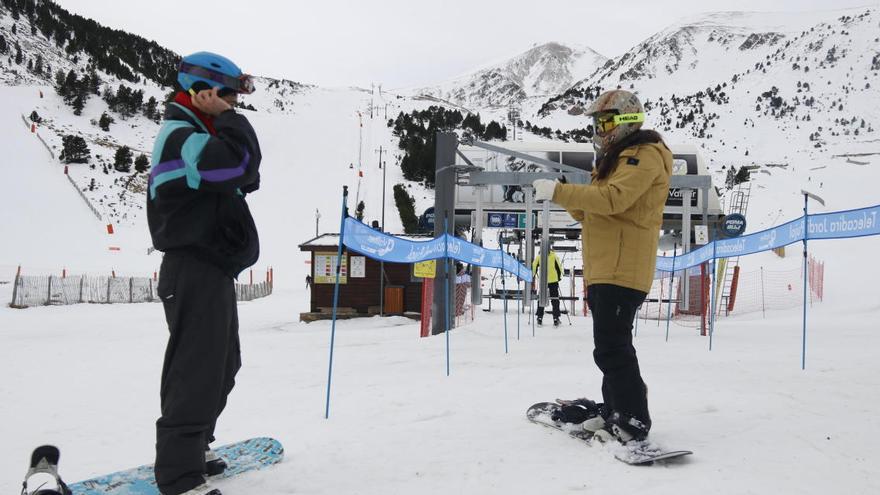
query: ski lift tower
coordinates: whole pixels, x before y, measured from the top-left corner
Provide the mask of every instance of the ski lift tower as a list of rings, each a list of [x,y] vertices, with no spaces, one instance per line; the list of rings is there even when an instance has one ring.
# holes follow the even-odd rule
[[[465,140],[462,144],[496,153],[537,165],[541,169],[534,171],[490,171],[475,165],[459,148],[459,138],[455,133],[440,133],[436,134],[434,229],[436,237],[446,232],[454,236],[455,230],[456,187],[484,188],[494,186],[517,186],[522,189],[524,197],[525,220],[526,250],[526,264],[531,267],[534,259],[533,233],[534,191],[531,183],[538,179],[563,179],[569,184],[588,184],[591,180],[587,170],[562,163],[555,161],[475,140]],[[683,231],[689,233],[691,229],[691,219],[692,211],[691,194],[697,192],[702,216],[702,224],[708,224],[708,208],[711,179],[709,175],[672,175],[670,182],[670,193],[682,194],[681,206],[667,206],[663,213],[681,215]],[[448,269],[448,263],[438,263],[432,311],[433,315],[443,315],[447,300],[454,301],[455,272]],[[541,282],[538,295],[540,304],[546,306],[548,297],[546,279],[548,244],[550,229],[550,201],[541,204]],[[473,218],[474,243],[480,245],[484,219],[482,195],[476,193],[476,213]],[[474,305],[482,305],[482,296],[480,284],[473,284],[472,301]],[[436,335],[444,332],[444,319],[435,317],[432,324],[432,333]],[[529,305],[531,301],[531,291],[524,291],[524,304]],[[684,235],[685,252],[690,251],[690,235]],[[473,280],[480,280],[479,268],[475,266],[472,275]],[[687,294],[688,277],[684,276],[683,294]],[[444,291],[445,280],[449,281],[449,293]],[[688,298],[684,296],[682,303],[686,308]],[[465,164],[456,164],[458,156]],[[449,321],[455,320],[449,314]]]

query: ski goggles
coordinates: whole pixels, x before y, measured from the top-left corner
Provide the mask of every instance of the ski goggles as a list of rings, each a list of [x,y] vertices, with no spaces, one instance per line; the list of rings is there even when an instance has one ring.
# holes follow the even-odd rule
[[[607,111],[598,113],[593,115],[593,121],[596,132],[601,134],[609,132],[621,124],[636,123],[640,123],[645,121],[645,113],[637,113],[619,114],[613,111]]]
[[[255,91],[255,87],[252,76],[244,74],[238,77],[231,76],[199,66],[191,64],[182,61],[178,71],[215,82],[226,88],[228,88],[237,93],[242,94],[251,94]]]

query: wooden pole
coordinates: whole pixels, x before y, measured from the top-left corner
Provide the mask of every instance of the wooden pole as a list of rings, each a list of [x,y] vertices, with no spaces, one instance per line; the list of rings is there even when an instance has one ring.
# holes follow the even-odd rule
[[[11,306],[16,306],[16,300],[17,296],[18,288],[20,281],[21,267],[20,264],[17,268],[13,289],[13,293],[12,297]]]

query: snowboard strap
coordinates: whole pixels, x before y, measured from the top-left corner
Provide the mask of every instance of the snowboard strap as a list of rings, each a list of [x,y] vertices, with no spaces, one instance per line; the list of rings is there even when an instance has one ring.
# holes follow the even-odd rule
[[[57,449],[51,450],[42,450],[39,447],[34,453],[32,460],[32,464],[27,473],[23,482],[22,495],[72,495],[72,493],[60,477],[57,471],[57,467],[58,453]],[[45,489],[38,488],[37,491],[32,493],[28,492],[28,479],[37,474],[47,474],[53,477],[56,482],[56,489]]]

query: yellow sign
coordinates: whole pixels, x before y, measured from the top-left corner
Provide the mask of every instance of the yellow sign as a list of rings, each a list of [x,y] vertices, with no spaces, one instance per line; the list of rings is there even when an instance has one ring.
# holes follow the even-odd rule
[[[419,262],[414,264],[414,273],[415,277],[422,278],[435,278],[436,274],[436,260],[428,260],[430,261]]]

